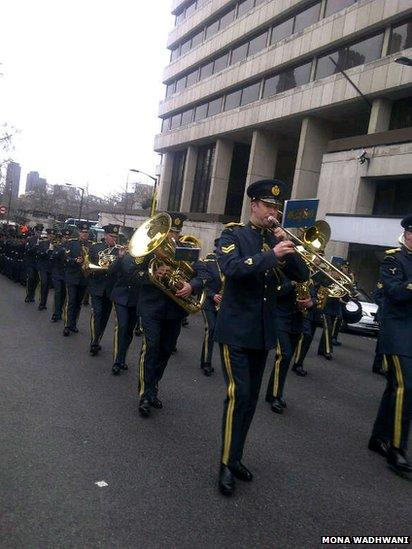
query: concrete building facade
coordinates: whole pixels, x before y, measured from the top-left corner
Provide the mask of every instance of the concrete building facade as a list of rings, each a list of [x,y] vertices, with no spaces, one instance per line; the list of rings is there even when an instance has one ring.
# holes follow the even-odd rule
[[[21,171],[21,167],[18,163],[10,161],[7,166],[4,197],[4,201],[12,210],[16,206],[19,192],[19,188]]]
[[[171,61],[164,71],[165,97],[158,108],[163,128],[155,140],[155,150],[163,155],[158,208],[184,211],[192,222],[204,227],[200,234],[205,250],[210,249],[215,236],[221,232],[223,222],[247,220],[249,207],[245,192],[249,184],[263,177],[278,177],[286,181],[290,198],[320,198],[319,218],[327,219],[332,228],[332,239],[327,252],[349,258],[364,286],[371,290],[385,246],[396,245],[395,234],[388,234],[384,243],[376,234],[376,225],[387,226],[387,219],[398,220],[412,210],[412,67],[395,61],[400,57],[412,58],[412,6],[409,0],[174,0],[171,7],[177,22],[168,39]],[[365,257],[369,260],[366,268],[362,263]],[[343,232],[345,224],[352,230]]]

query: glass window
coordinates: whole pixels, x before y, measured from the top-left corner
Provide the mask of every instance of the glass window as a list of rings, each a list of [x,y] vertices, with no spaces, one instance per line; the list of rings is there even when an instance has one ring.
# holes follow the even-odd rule
[[[166,118],[162,120],[162,124],[161,131],[162,133],[169,130],[170,128],[170,118]]]
[[[172,62],[178,58],[179,56],[179,46],[171,50],[171,62]]]
[[[300,13],[296,15],[295,20],[294,33],[299,32],[310,25],[311,25],[319,20],[320,3],[318,3]]]
[[[198,81],[198,68],[187,75],[186,82],[186,87],[188,87],[192,85]]]
[[[294,68],[293,70],[295,82],[295,85],[298,86],[305,84],[309,82],[310,76],[311,71],[312,61]]]
[[[228,53],[221,56],[214,61],[213,73],[216,73],[226,68],[228,64],[229,54],[230,53]]]
[[[180,14],[176,15],[176,17],[175,24],[177,25],[181,23],[185,18],[185,11],[183,10]]]
[[[245,43],[232,50],[231,60],[231,64],[234,64],[240,61],[245,59],[247,56],[248,47],[248,43]]]
[[[208,76],[212,75],[213,71],[213,61],[207,64],[202,66],[200,70],[200,78],[201,80],[208,77]]]
[[[241,96],[241,89],[226,95],[224,110],[226,111],[237,107],[240,106]]]
[[[208,202],[210,187],[212,170],[214,162],[214,157],[215,145],[206,145],[198,148],[198,152],[196,166],[193,188],[193,191],[190,210],[193,212],[206,212]]]
[[[272,29],[271,44],[273,44],[289,36],[293,33],[293,26],[294,20],[291,18],[273,27]]]
[[[318,58],[317,63],[315,74],[315,79],[321,79],[336,73],[339,72],[338,70],[329,58],[330,56],[340,66],[344,66],[345,54],[345,50],[340,50],[342,51],[332,53]]]
[[[264,84],[263,97],[265,98],[270,97],[278,93],[279,75],[275,75],[271,77],[266,79]]]
[[[176,93],[182,91],[186,86],[186,77],[182,77],[176,81],[176,86],[175,91]]]
[[[257,83],[244,88],[243,88],[242,92],[241,101],[241,105],[243,106],[248,104],[259,99],[260,87],[260,82]]]
[[[189,39],[181,44],[181,55],[183,55],[188,52],[191,48],[191,39]]]
[[[195,121],[198,121],[203,119],[206,118],[208,105],[207,103],[201,105],[196,107],[195,112],[195,118],[194,116]]]
[[[383,37],[383,33],[367,39],[366,39],[348,47],[347,52],[346,60],[344,68],[348,69],[352,67],[372,61],[379,58],[381,56]]]
[[[186,156],[186,150],[182,151],[174,152],[173,158],[172,171],[169,195],[168,206],[168,211],[179,211],[183,185],[183,180]]]
[[[327,0],[326,8],[325,13],[325,17],[327,17],[332,14],[344,9],[349,6],[355,3],[358,0]]]
[[[222,101],[222,97],[219,98],[214,100],[209,103],[208,111],[207,116],[212,116],[221,112]]]
[[[267,31],[252,39],[249,43],[248,56],[254,55],[256,53],[262,50],[266,47],[267,41],[268,32]]]
[[[180,113],[173,116],[172,115],[171,122],[171,129],[175,129],[181,126],[181,113]]]
[[[170,97],[174,92],[175,84],[173,81],[173,83],[166,86],[166,98]]]
[[[243,15],[248,11],[254,7],[254,0],[244,0],[238,4],[238,13],[237,17],[241,17]]]
[[[401,24],[393,27],[392,29],[389,46],[389,54],[390,54],[412,47],[412,18],[411,20]]]
[[[190,109],[182,113],[182,118],[181,125],[183,126],[188,124],[192,122],[193,121],[194,109]]]
[[[191,49],[197,46],[203,42],[203,36],[204,32],[202,28],[202,31],[199,32],[192,37]]]
[[[307,64],[297,67],[292,68],[284,71],[279,74],[279,81],[277,87],[277,93],[285,91],[293,88],[297,86],[308,82],[310,74],[311,63],[307,63]]]
[[[220,18],[220,23],[219,30],[221,30],[225,28],[234,20],[235,14],[235,9],[233,9],[231,10]]]
[[[186,8],[185,13],[185,17],[187,18],[191,16],[196,10],[196,2],[192,2],[194,3],[188,5]]]
[[[209,38],[218,32],[219,28],[219,20],[217,20],[206,27],[206,39]]]
[[[255,0],[255,7],[257,7],[261,4],[267,1],[265,0]]]

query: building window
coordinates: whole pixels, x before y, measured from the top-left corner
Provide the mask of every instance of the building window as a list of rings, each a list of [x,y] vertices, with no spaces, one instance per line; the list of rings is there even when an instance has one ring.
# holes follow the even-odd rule
[[[219,30],[223,30],[225,28],[231,23],[232,23],[235,17],[235,9],[233,9],[221,17],[220,21]]]
[[[221,112],[222,101],[222,97],[219,98],[209,102],[207,115],[208,117],[212,116]]]
[[[201,120],[205,118],[206,118],[207,114],[208,103],[206,103],[196,107],[195,111],[195,115],[194,120],[197,121]]]
[[[168,211],[179,211],[181,199],[183,184],[184,173],[186,157],[186,150],[174,153],[171,180],[168,203]]]
[[[163,133],[169,130],[170,128],[170,118],[166,118],[162,120],[161,132]]]
[[[213,71],[213,61],[208,63],[207,64],[202,66],[200,70],[200,80],[201,80],[208,77],[212,75]]]
[[[186,87],[188,87],[198,82],[198,70],[196,69],[187,75],[186,83]]]
[[[399,25],[393,27],[392,29],[389,46],[389,54],[395,53],[404,49],[412,47],[412,19],[408,21]]]
[[[260,89],[260,82],[257,83],[244,88],[242,91],[241,102],[240,104],[243,106],[255,101],[259,99]]]
[[[293,32],[296,33],[301,31],[305,28],[311,25],[319,20],[320,7],[320,3],[318,3],[303,11],[295,16],[295,23]]]
[[[412,127],[412,96],[404,99],[398,100],[393,103],[391,111],[390,126],[391,130],[395,129],[399,129],[407,127]]]
[[[204,146],[198,148],[198,153],[191,204],[190,212],[199,212],[203,213],[207,212],[207,208],[210,189],[211,178],[214,160],[215,144]]]
[[[246,59],[248,50],[248,43],[245,43],[232,50],[231,59],[231,64],[234,64],[242,60]]]
[[[263,97],[266,98],[309,82],[312,62],[311,62],[292,68],[286,70],[269,78],[265,81],[263,93]]]
[[[219,72],[227,67],[228,63],[229,53],[227,53],[214,60],[213,73],[215,73]]]
[[[240,2],[238,6],[238,12],[237,17],[242,17],[243,15],[254,7],[254,0],[244,0]]]
[[[202,43],[203,39],[203,35],[204,33],[202,28],[202,31],[199,32],[192,37],[191,44],[191,48],[194,48]]]
[[[172,115],[171,122],[171,129],[177,129],[181,124],[181,113],[180,113],[173,116]]]
[[[194,111],[194,109],[190,109],[182,113],[182,118],[181,125],[183,126],[189,124],[193,121]]]
[[[226,96],[224,110],[227,111],[240,106],[241,96],[241,90],[237,90],[237,91],[231,93],[227,95]]]
[[[379,58],[381,54],[383,39],[383,32],[377,35],[366,39],[345,47],[339,50],[321,57],[318,59],[316,68],[315,79],[320,79],[339,72],[337,68],[329,58],[329,56],[338,64],[339,68],[345,70],[362,64],[367,63]]]
[[[354,4],[358,0],[327,0],[327,2],[325,12],[325,17],[327,17],[336,12],[344,9]]]
[[[176,60],[179,56],[179,46],[177,46],[177,47],[171,50],[171,56],[170,61],[172,62]]]
[[[208,26],[206,28],[206,39],[210,38],[212,36],[218,32],[219,28],[219,20],[215,21]]]
[[[253,54],[257,53],[265,48],[267,44],[268,31],[267,31],[252,39],[249,43],[248,56],[255,55]]]
[[[186,77],[185,77],[178,79],[176,82],[176,86],[175,91],[178,92],[182,91],[186,86]]]
[[[166,98],[169,98],[174,92],[175,87],[175,83],[173,81],[173,83],[166,86]]]
[[[277,25],[272,28],[271,45],[293,34],[293,26],[294,20],[291,18]]]

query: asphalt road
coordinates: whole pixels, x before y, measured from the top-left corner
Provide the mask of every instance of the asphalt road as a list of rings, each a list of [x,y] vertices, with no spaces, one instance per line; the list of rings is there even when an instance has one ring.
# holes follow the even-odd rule
[[[219,458],[221,409],[225,391],[216,352],[214,377],[206,378],[200,372],[198,364],[202,333],[201,317],[190,318],[190,328],[183,328],[176,355],[172,356],[159,392],[165,407],[145,420],[137,412],[137,361],[140,338],[135,338],[129,357],[130,371],[118,378],[111,376],[111,324],[103,340],[104,350],[98,358],[88,356],[88,308],[82,310],[79,334],[63,339],[61,324],[50,324],[51,310],[39,312],[33,304],[24,304],[24,288],[0,277],[1,432],[1,548],[97,547],[110,548],[295,548],[320,547],[322,535],[412,535],[412,483],[393,474],[382,458],[365,449],[385,380],[370,373],[375,341],[344,333],[333,363],[317,359],[312,349],[306,363],[310,376],[301,379],[290,373],[286,387],[287,411],[282,417],[272,413],[262,397],[249,436],[244,461],[256,475],[253,483],[237,483],[237,494],[229,500],[217,493],[216,481]],[[104,480],[108,486],[95,485]]]

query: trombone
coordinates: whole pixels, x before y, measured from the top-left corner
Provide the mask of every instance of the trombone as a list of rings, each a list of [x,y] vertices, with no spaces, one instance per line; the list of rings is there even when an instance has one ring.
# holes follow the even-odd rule
[[[326,259],[318,252],[322,250],[328,241],[330,236],[330,225],[325,221],[319,220],[311,227],[305,230],[301,238],[297,237],[290,231],[281,226],[280,222],[272,215],[267,219],[272,223],[272,227],[280,227],[290,238],[296,245],[296,251],[303,259],[314,271],[313,275],[320,272],[331,280],[333,284],[340,289],[343,293],[340,297],[347,294],[353,298],[353,284],[351,278],[345,274],[338,268]],[[279,211],[280,215],[283,212]]]

